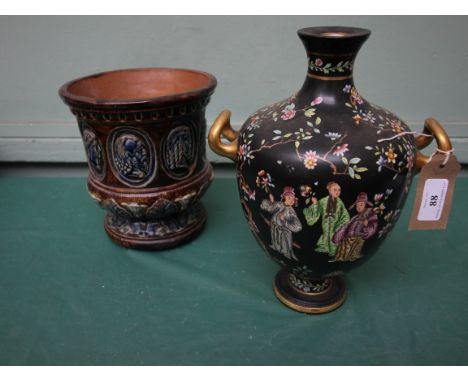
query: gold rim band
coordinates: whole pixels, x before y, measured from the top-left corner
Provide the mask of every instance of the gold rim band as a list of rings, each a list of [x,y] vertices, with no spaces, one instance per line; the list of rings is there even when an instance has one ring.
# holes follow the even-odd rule
[[[322,307],[305,307],[294,303],[286,299],[278,290],[274,282],[273,284],[273,288],[275,296],[285,305],[293,310],[298,311],[303,313],[316,314],[326,313],[334,310],[341,306],[344,302],[346,298],[346,291],[344,291],[342,297],[334,303],[330,305]]]
[[[338,81],[343,80],[350,79],[353,77],[352,75],[344,76],[331,77],[315,75],[310,73],[307,73],[307,76],[311,78],[327,81]]]

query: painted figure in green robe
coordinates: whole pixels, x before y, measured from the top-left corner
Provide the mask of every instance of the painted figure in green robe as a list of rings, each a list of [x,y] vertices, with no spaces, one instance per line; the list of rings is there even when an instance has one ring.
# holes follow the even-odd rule
[[[303,211],[308,225],[313,226],[320,218],[322,225],[322,234],[317,242],[315,250],[322,253],[327,253],[330,257],[334,257],[337,249],[338,245],[333,242],[333,236],[338,229],[350,220],[350,216],[343,202],[339,197],[341,193],[341,188],[337,182],[328,182],[327,187],[329,195],[319,200],[312,196],[312,204],[304,209]]]

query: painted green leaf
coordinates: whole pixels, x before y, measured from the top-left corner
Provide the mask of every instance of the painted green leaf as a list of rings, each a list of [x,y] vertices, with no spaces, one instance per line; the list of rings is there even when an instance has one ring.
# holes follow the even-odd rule
[[[343,156],[342,158],[342,162],[346,165],[348,164],[348,162],[347,158]]]
[[[316,126],[317,125],[320,125],[321,121],[321,118],[319,117],[317,117],[315,121]]]
[[[311,203],[310,202],[310,197],[306,199],[305,202],[307,204]]]
[[[355,171],[358,172],[363,172],[368,171],[368,168],[364,167],[359,167],[355,168]]]
[[[283,133],[279,130],[273,130],[273,133],[277,134],[281,134]]]
[[[314,115],[315,115],[315,110],[314,108],[311,108],[307,109],[304,113],[304,114],[306,117],[310,117]]]
[[[301,139],[304,140],[309,140],[313,138],[311,135],[307,135],[309,136],[305,136]]]
[[[373,150],[373,147],[369,146],[365,146],[365,149],[368,150]]]
[[[314,126],[312,122],[308,121],[307,120],[307,125],[311,127],[313,127]]]
[[[261,145],[264,145],[266,141],[267,140],[263,139],[262,138]]]
[[[295,146],[297,149],[300,145],[300,141],[295,141]]]
[[[352,108],[354,107],[349,103],[345,103],[346,106]]]
[[[354,177],[356,179],[361,179],[361,175],[357,174],[355,174]]]
[[[355,173],[353,169],[354,168],[349,167],[348,169],[348,173],[351,178],[354,178],[355,177]]]
[[[277,140],[283,138],[280,136],[276,136],[271,139],[273,140]]]
[[[292,133],[287,133],[289,134],[285,134],[284,137],[284,138],[288,138],[292,136],[294,134]]]
[[[314,128],[314,132],[318,134],[320,134],[320,130],[316,128]]]
[[[359,158],[353,158],[348,162],[351,164],[356,164],[360,162],[362,160]]]

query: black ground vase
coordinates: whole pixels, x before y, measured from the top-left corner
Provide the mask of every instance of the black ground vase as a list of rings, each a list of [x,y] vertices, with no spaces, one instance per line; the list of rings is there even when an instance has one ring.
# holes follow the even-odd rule
[[[424,132],[430,135],[415,137],[404,122],[394,114],[365,100],[358,92],[353,81],[353,65],[358,51],[370,34],[370,30],[347,27],[315,27],[302,29],[298,33],[307,51],[308,61],[307,77],[300,91],[287,99],[260,109],[248,118],[239,132],[232,130],[229,120],[231,112],[223,111],[213,125],[209,135],[210,146],[216,153],[229,157],[237,163],[237,175],[241,204],[252,232],[266,253],[282,267],[275,279],[274,290],[277,297],[290,308],[306,313],[324,313],[340,307],[345,298],[345,289],[340,274],[364,263],[378,248],[397,220],[405,202],[414,175],[429,159],[416,150],[426,147],[435,137],[440,150],[451,150],[451,144],[443,128],[433,119],[426,120]],[[222,141],[221,136],[230,142]]]

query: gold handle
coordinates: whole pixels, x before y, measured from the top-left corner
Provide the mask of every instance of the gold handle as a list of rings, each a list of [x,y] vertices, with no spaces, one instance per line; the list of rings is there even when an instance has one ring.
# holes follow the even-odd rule
[[[231,112],[228,110],[224,110],[217,118],[213,124],[209,132],[208,139],[209,144],[212,150],[218,154],[229,158],[235,162],[237,158],[239,132],[233,130],[230,121]],[[221,142],[221,137],[225,138],[231,143],[225,143]]]
[[[446,152],[452,150],[452,145],[450,139],[442,126],[436,119],[432,118],[425,119],[423,134],[428,134],[433,135],[429,137],[420,135],[416,139],[416,146],[419,151],[420,150],[428,146],[433,140],[435,138],[437,145],[438,150]],[[428,163],[431,157],[423,155],[420,151],[416,152],[416,167],[417,171],[420,171],[422,167]]]

